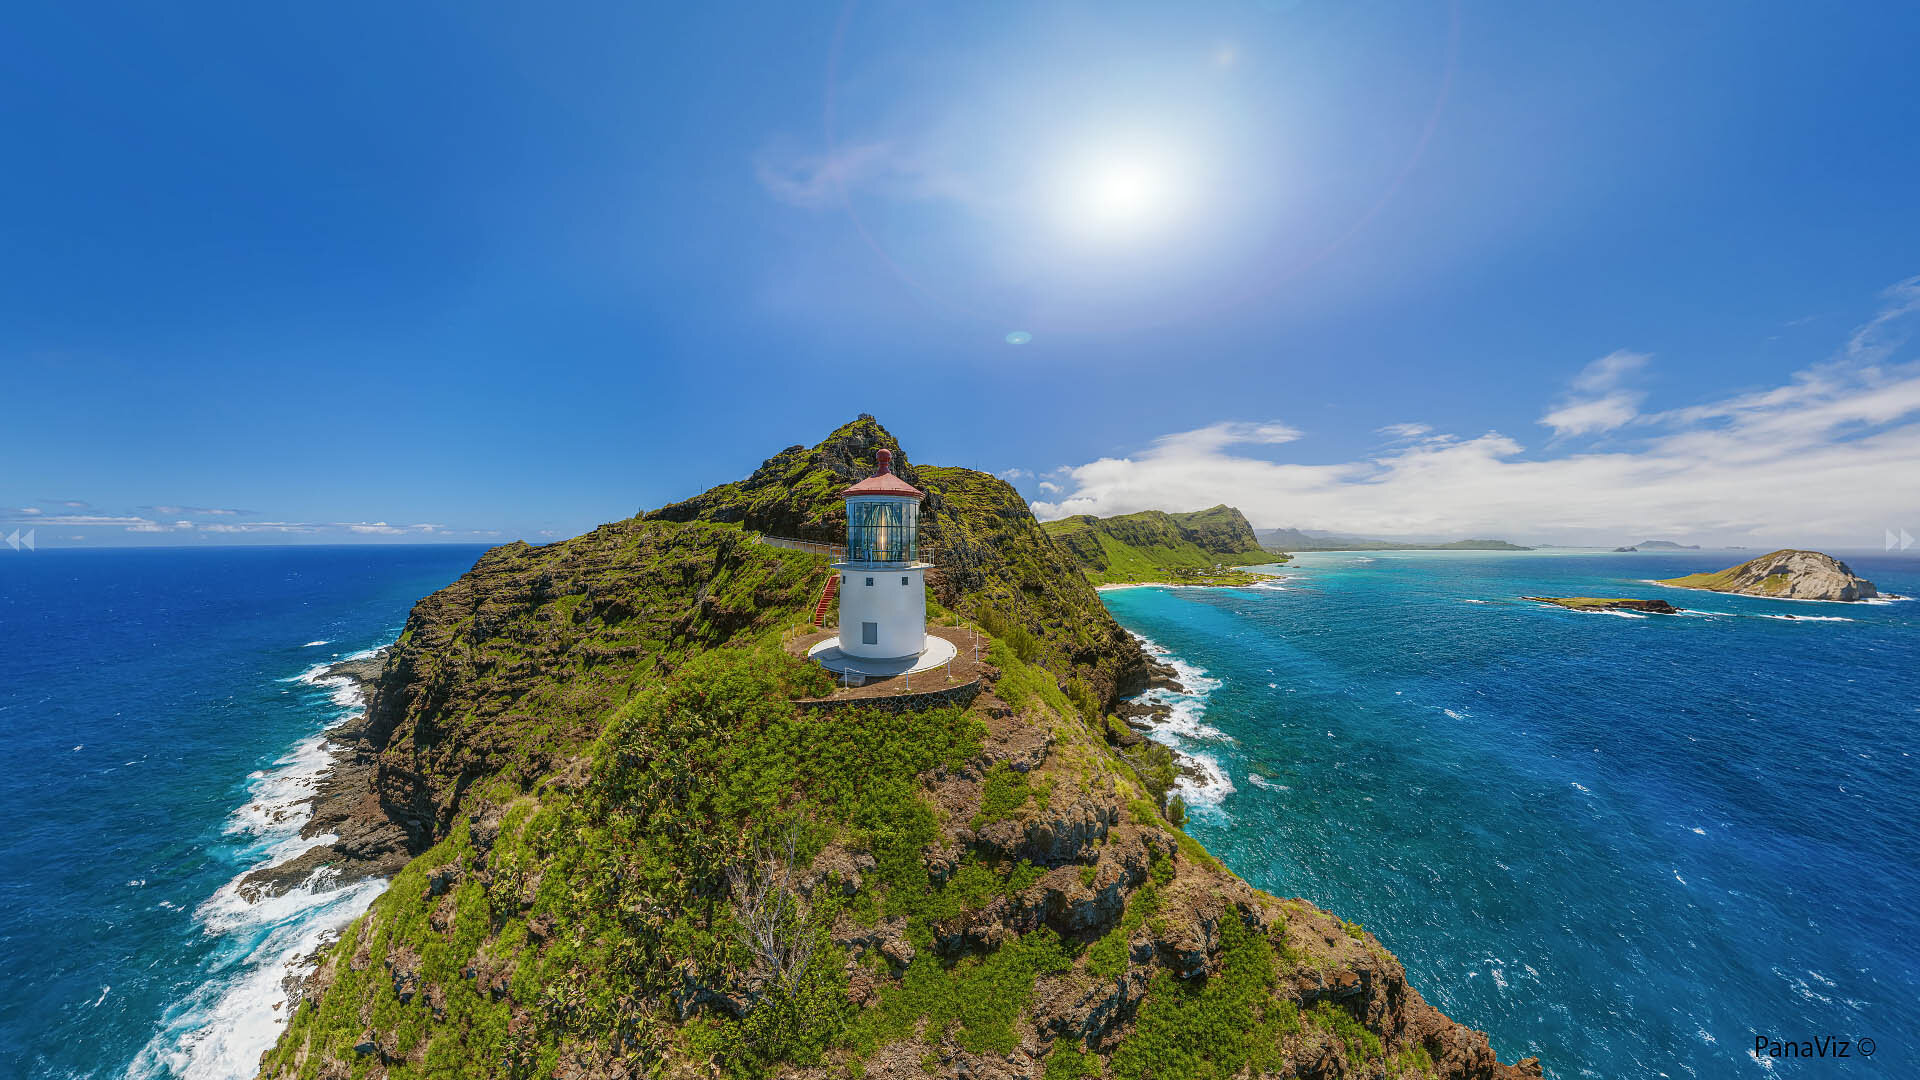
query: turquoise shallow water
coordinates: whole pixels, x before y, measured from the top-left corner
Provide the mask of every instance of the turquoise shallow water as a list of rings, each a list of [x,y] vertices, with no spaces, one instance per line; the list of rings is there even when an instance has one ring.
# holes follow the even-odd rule
[[[1198,808],[1189,830],[1251,881],[1278,894],[1304,897],[1368,926],[1401,959],[1424,996],[1458,1020],[1489,1031],[1503,1059],[1537,1053],[1556,1077],[1920,1076],[1920,767],[1919,602],[1818,605],[1663,589],[1643,580],[1729,565],[1753,553],[1308,553],[1289,566],[1278,589],[1123,589],[1102,594],[1117,619],[1187,667],[1192,687],[1157,737],[1198,758],[1204,777],[1185,786]],[[1517,600],[1520,594],[1663,597],[1693,613],[1673,618],[1574,613]],[[1753,1055],[1755,1036],[1800,1039],[1873,1039],[1875,1056],[1806,1062]],[[1920,595],[1920,561],[1862,555],[1848,561],[1885,591]]]

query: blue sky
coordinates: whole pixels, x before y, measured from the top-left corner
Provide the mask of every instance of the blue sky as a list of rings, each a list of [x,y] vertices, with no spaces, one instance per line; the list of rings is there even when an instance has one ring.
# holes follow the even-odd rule
[[[920,459],[1003,472],[1047,515],[1238,503],[1260,525],[1615,544],[1659,534],[1706,542],[1877,545],[1883,527],[1920,526],[1920,373],[1905,337],[1920,312],[1920,71],[1910,54],[1920,15],[1905,5],[1373,5],[1248,2],[1208,5],[480,5],[45,5],[18,15],[1,45],[4,241],[0,246],[0,530],[34,528],[41,545],[557,538],[742,475],[771,453],[871,411]]]

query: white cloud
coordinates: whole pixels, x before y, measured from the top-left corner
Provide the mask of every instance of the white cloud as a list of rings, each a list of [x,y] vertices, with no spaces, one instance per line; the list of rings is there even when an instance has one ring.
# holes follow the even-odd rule
[[[1012,482],[1024,479],[1032,479],[1034,475],[1029,469],[1015,467],[1001,470],[996,474],[999,478]]]
[[[758,154],[754,161],[755,176],[763,188],[777,200],[804,209],[819,210],[838,206],[848,192],[858,189],[905,201],[950,200],[969,205],[979,201],[974,184],[943,163],[924,137],[919,146],[906,146],[893,141],[879,140],[838,147],[829,152],[799,150],[789,142],[777,143]]]
[[[1102,459],[1071,469],[1060,489],[1032,506],[1043,519],[1082,513],[1107,515],[1147,509],[1192,510],[1222,502],[1240,507],[1256,524],[1404,536],[1496,536],[1541,542],[1613,544],[1650,535],[1701,541],[1877,546],[1886,523],[1920,511],[1920,362],[1895,365],[1837,362],[1806,369],[1782,386],[1642,416],[1633,402],[1613,401],[1622,380],[1645,365],[1645,356],[1618,352],[1593,363],[1573,383],[1578,396],[1548,412],[1561,435],[1632,427],[1635,437],[1593,452],[1531,455],[1520,441],[1495,431],[1460,440],[1439,436],[1392,447],[1374,458],[1314,466],[1271,461],[1237,452],[1220,424],[1160,438],[1138,456]],[[1867,325],[1885,340],[1897,330],[1883,312]],[[1887,310],[1920,311],[1920,304],[1897,298]]]
[[[226,534],[268,533],[307,534],[318,532],[321,527],[312,523],[264,521],[240,524],[220,523],[203,524],[199,526],[201,531]]]
[[[1882,292],[1882,296],[1887,302],[1874,318],[1854,331],[1846,346],[1847,359],[1863,363],[1878,363],[1892,355],[1907,339],[1905,334],[1897,332],[1896,323],[1905,316],[1920,311],[1920,274],[1897,283]]]
[[[1539,423],[1553,428],[1558,436],[1573,436],[1611,431],[1632,422],[1639,414],[1640,395],[1627,392],[1616,392],[1602,397],[1576,401],[1555,408],[1540,418]]]
[[[1431,426],[1423,423],[1395,423],[1376,429],[1376,433],[1390,436],[1400,439],[1414,439],[1430,434],[1433,430]]]
[[[151,519],[138,516],[92,515],[38,515],[33,518],[34,524],[49,526],[80,526],[131,527],[155,524]]]
[[[1301,438],[1301,431],[1286,424],[1275,421],[1256,423],[1233,421],[1223,421],[1195,430],[1162,436],[1155,441],[1155,450],[1167,452],[1218,449],[1235,445],[1279,445]]]
[[[431,533],[446,527],[439,524],[415,524],[403,526],[391,525],[383,520],[375,522],[350,522],[334,523],[336,527],[344,528],[356,534],[369,535],[402,535],[410,532]]]
[[[1618,386],[1624,377],[1643,368],[1651,357],[1646,354],[1618,350],[1589,364],[1574,379],[1572,385],[1575,390],[1584,393],[1599,393],[1611,390]]]
[[[1637,418],[1645,394],[1620,387],[1623,380],[1643,367],[1650,358],[1645,354],[1618,350],[1587,365],[1572,381],[1572,392],[1537,421],[1554,429],[1557,438],[1603,433],[1623,427]]]
[[[164,516],[178,517],[183,515],[206,516],[235,516],[245,515],[251,512],[239,509],[165,505],[142,506],[138,509],[151,511]]]

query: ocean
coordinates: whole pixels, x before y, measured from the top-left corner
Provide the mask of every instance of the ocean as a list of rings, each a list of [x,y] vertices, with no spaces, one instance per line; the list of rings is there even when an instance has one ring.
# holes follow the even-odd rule
[[[1180,668],[1191,694],[1164,695],[1175,713],[1155,734],[1195,762],[1190,831],[1254,883],[1361,921],[1404,961],[1416,986],[1451,1017],[1488,1031],[1504,1058],[1538,1053],[1556,1077],[1920,1076],[1914,1005],[1920,1000],[1920,776],[1914,763],[1920,603],[1812,604],[1664,590],[1641,580],[1732,563],[1738,554],[1385,553],[1303,555],[1276,586],[1241,589],[1140,588],[1103,594],[1114,615]],[[366,907],[379,886],[317,886],[250,906],[231,887],[246,870],[299,852],[300,804],[326,760],[319,734],[359,704],[318,677],[328,664],[393,640],[413,602],[470,567],[479,548],[358,547],[0,553],[0,957],[0,1077],[246,1078],[282,1023],[284,968]],[[1680,617],[1579,614],[1518,601],[1521,594],[1663,596],[1692,612]],[[1805,1062],[1752,1056],[1753,1038],[1849,1040],[1853,1060]],[[1885,590],[1920,596],[1920,562],[1864,556],[1849,560]]]
[[[247,870],[303,851],[304,799],[328,759],[319,733],[359,705],[348,689],[317,677],[329,663],[393,641],[414,601],[464,573],[483,548],[452,546],[0,551],[0,897],[0,1076],[34,1078],[249,1078],[283,1022],[285,966],[363,910],[380,888],[376,882],[341,888],[322,882],[255,905],[239,899],[232,885]]]
[[[1245,589],[1135,588],[1102,594],[1114,616],[1180,670],[1188,694],[1149,693],[1175,710],[1152,735],[1188,756],[1196,771],[1180,785],[1193,810],[1189,831],[1253,884],[1360,921],[1402,960],[1421,994],[1456,1020],[1487,1031],[1503,1060],[1538,1054],[1556,1078],[1920,1077],[1920,644],[1920,601],[1852,604],[1768,600],[1662,588],[1646,580],[1735,564],[1756,552],[1652,553],[1313,552],[1278,570],[1285,580]],[[1578,613],[1518,600],[1521,595],[1661,597],[1688,611],[1679,616]],[[1920,597],[1920,559],[1842,555],[1883,591]],[[1776,1057],[1755,1041],[1847,1046],[1847,1060]]]

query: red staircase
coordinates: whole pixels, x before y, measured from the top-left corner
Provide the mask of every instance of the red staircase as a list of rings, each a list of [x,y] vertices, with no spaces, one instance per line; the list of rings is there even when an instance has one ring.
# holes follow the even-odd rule
[[[823,625],[823,621],[836,596],[840,577],[837,571],[830,574],[822,595],[816,607],[812,621],[814,626],[819,627]]]

